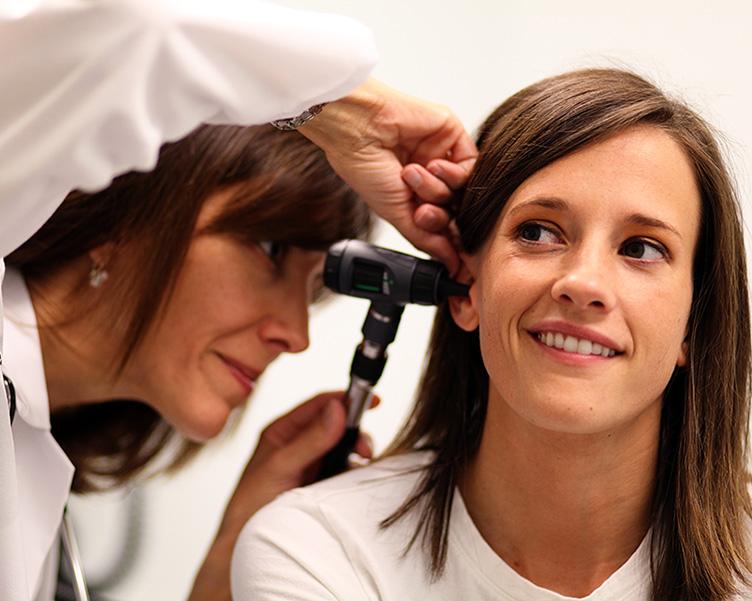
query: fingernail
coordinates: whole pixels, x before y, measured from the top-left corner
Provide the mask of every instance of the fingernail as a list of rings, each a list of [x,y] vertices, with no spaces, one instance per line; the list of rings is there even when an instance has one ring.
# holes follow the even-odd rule
[[[440,165],[436,164],[432,164],[428,166],[428,171],[432,174],[437,177],[442,173],[442,169]]]
[[[421,184],[422,180],[422,176],[414,169],[410,169],[405,171],[403,177],[406,182],[409,186],[413,188],[417,188]]]

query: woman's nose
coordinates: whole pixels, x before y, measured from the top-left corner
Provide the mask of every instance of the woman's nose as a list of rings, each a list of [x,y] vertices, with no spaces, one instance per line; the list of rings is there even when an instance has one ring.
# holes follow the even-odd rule
[[[609,311],[616,305],[616,296],[613,286],[613,267],[593,257],[577,257],[563,272],[553,285],[551,292],[554,299],[559,302],[581,309],[594,309],[604,311]]]
[[[280,352],[297,353],[303,351],[309,347],[308,314],[308,299],[306,294],[289,294],[272,308],[269,317],[261,327],[260,333],[264,342],[273,346]]]

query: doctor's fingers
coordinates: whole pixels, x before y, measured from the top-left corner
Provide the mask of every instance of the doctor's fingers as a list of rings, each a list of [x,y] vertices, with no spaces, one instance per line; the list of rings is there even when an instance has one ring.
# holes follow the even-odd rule
[[[344,425],[340,425],[340,414],[344,414],[344,391],[330,391],[315,396],[274,421],[262,433],[257,450],[251,463],[257,464],[264,461],[269,455],[277,455],[275,461],[285,472],[288,468],[293,471],[304,468],[319,458],[335,444],[344,431]],[[373,395],[369,409],[379,405],[381,401],[378,395]]]
[[[478,154],[476,145],[459,120],[452,112],[447,109],[444,122],[434,132],[420,139],[410,154],[408,161],[425,165],[429,165],[436,160],[445,160],[460,165],[464,165],[470,161],[474,161]],[[472,163],[470,167],[466,169],[469,173]]]
[[[334,399],[341,402],[344,397],[344,390],[322,392],[300,404],[285,414],[277,418],[265,428],[261,435],[260,444],[268,445],[273,448],[278,448],[284,446],[319,417],[321,412],[330,400]]]
[[[429,162],[426,167],[431,174],[441,180],[452,190],[456,190],[465,185],[469,177],[476,162],[476,158],[473,157],[457,162],[446,159],[436,159]]]
[[[402,178],[420,201],[435,204],[446,204],[452,200],[454,191],[465,184],[475,163],[476,158],[470,158],[458,164],[445,159],[434,159],[425,167],[416,163],[412,163],[405,166],[402,171]]]
[[[430,204],[423,204],[416,208],[414,214],[414,220],[417,226],[428,232],[435,233],[443,233],[449,225],[452,218],[449,212],[438,206]]]
[[[354,450],[359,456],[369,460],[373,458],[373,438],[367,433],[361,431]]]
[[[259,446],[264,445],[274,449],[279,448],[287,444],[301,432],[315,421],[321,418],[321,413],[330,400],[334,399],[340,403],[344,403],[345,390],[323,392],[300,404],[285,414],[275,420],[265,428],[261,435]],[[369,408],[373,408],[379,405],[381,401],[378,395],[373,395]]]
[[[399,219],[390,219],[391,223],[399,230],[401,234],[417,248],[444,263],[451,276],[458,271],[460,264],[459,254],[447,227],[442,227],[442,222],[448,219],[448,215],[444,216],[438,211],[444,211],[436,205],[425,204],[409,210],[409,216],[403,216]]]

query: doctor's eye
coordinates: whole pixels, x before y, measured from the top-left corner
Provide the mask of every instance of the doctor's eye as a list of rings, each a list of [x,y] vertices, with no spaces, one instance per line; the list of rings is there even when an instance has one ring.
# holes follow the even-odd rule
[[[275,264],[279,263],[285,254],[286,246],[284,243],[273,241],[259,241],[258,245],[267,257]]]
[[[668,255],[668,251],[664,246],[657,242],[641,238],[633,238],[626,241],[622,246],[619,253],[629,258],[645,262],[654,262],[666,259]]]
[[[561,236],[552,227],[544,225],[538,222],[528,221],[517,227],[516,236],[523,242],[531,244],[558,244],[562,242]]]
[[[327,300],[332,297],[332,293],[324,284],[323,279],[323,275],[317,275],[314,281],[311,297],[310,304],[315,304]]]

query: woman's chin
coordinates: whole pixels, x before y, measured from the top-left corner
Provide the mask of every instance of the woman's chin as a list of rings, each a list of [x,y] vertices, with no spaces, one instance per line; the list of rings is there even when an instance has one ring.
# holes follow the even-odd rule
[[[181,434],[193,442],[201,443],[205,443],[219,435],[225,427],[232,409],[227,403],[214,402],[210,408],[201,406],[201,410],[189,415],[184,415],[180,422],[173,425]]]
[[[618,426],[619,420],[625,418],[619,412],[595,403],[588,403],[581,400],[569,402],[559,399],[558,401],[541,403],[537,406],[526,405],[520,408],[520,415],[533,426],[552,433],[578,435],[592,435],[607,432]]]

